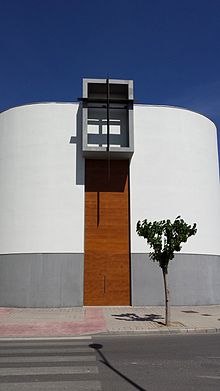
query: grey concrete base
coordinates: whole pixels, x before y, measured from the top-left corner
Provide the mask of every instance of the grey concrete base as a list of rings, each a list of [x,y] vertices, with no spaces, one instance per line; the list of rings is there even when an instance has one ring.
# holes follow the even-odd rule
[[[168,276],[172,305],[199,305],[220,304],[220,256],[214,255],[176,254],[174,259],[169,263],[169,272]],[[148,255],[144,254],[131,254],[132,270],[132,305],[164,305],[164,295],[162,273],[161,269],[157,263],[150,260]]]
[[[0,306],[15,307],[70,307],[83,305],[83,254],[67,254],[18,254],[0,255]],[[169,266],[169,283],[172,305],[199,305],[220,304],[220,256],[208,255],[177,254]],[[147,254],[131,254],[132,284],[132,305],[136,306],[151,305],[164,305],[164,297],[162,273],[158,264],[150,260]]]
[[[83,303],[83,254],[67,254],[18,254],[0,255],[0,306],[29,307],[62,307],[81,306]]]

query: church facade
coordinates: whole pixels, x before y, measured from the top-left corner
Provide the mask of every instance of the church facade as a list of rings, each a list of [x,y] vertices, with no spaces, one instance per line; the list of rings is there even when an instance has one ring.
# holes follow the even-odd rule
[[[162,305],[164,300],[161,269],[148,256],[150,250],[143,239],[136,234],[136,222],[145,218],[149,220],[174,219],[179,215],[189,224],[196,222],[198,230],[196,236],[191,238],[170,263],[169,278],[172,305],[220,304],[220,196],[217,133],[214,123],[203,115],[181,108],[155,105],[135,104],[133,94],[133,82],[129,80],[84,79],[82,97],[78,103],[42,103],[26,105],[9,109],[0,113],[0,306],[41,307],[51,307],[135,305]]]

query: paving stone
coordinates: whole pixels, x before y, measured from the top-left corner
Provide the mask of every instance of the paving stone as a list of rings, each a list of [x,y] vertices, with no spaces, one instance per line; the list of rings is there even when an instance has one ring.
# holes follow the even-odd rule
[[[168,328],[164,324],[164,314],[165,310],[163,306],[153,307],[154,306],[144,307],[85,307],[59,308],[0,308],[0,337],[14,336],[59,336],[84,335],[96,333],[154,333],[154,332],[163,334],[170,333],[207,333],[220,332],[220,305],[213,306],[171,306],[171,317],[172,323]]]

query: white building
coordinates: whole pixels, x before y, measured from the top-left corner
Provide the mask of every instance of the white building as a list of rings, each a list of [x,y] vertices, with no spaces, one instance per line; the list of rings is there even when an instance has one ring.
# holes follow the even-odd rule
[[[0,306],[17,306],[26,307],[98,305],[160,305],[164,302],[161,269],[148,258],[149,249],[143,239],[136,234],[136,222],[145,218],[149,220],[174,219],[179,215],[189,224],[196,222],[198,230],[196,236],[192,237],[170,263],[169,272],[171,303],[179,305],[208,304],[220,304],[220,196],[218,156],[216,127],[208,118],[188,110],[174,107],[133,104],[133,85],[131,81],[109,80],[84,80],[83,98],[81,103],[52,103],[32,104],[13,108],[0,113]]]

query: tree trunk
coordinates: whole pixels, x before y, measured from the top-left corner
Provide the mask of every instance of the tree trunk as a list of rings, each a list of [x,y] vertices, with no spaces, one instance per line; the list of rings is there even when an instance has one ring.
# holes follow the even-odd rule
[[[164,286],[165,298],[165,325],[168,326],[169,326],[171,321],[170,310],[169,292],[168,285],[168,273],[167,269],[162,269],[163,275]]]

